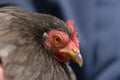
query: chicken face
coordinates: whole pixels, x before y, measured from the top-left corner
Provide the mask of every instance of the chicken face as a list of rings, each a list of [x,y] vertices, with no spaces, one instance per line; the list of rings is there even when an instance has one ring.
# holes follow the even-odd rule
[[[72,37],[68,36],[68,34],[62,31],[56,30],[54,29],[46,33],[45,32],[43,36],[44,40],[44,44],[58,61],[63,62],[64,62],[64,63],[69,61],[71,59],[73,60],[81,66],[82,66],[83,62],[83,60],[80,53],[79,46],[79,40],[78,40],[76,31],[73,26],[73,21],[69,20],[71,21],[67,21],[66,23],[67,25],[71,31],[71,36]]]

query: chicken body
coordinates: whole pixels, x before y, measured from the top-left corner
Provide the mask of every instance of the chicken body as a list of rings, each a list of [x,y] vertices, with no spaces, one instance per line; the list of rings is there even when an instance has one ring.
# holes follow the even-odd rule
[[[16,7],[7,7],[5,8],[1,8],[0,11],[0,52],[1,64],[3,64],[5,71],[5,75],[11,80],[76,80],[74,73],[68,64],[60,63],[54,59],[52,55],[44,46],[42,42],[43,40],[42,38],[44,33],[52,29],[55,29],[66,32],[69,36],[70,35],[70,31],[69,30],[66,26],[64,22],[55,17],[49,15],[43,14],[31,13],[29,12]]]

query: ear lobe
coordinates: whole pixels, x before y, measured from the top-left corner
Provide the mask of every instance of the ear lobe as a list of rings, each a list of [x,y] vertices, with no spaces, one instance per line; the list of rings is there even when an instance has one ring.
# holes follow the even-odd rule
[[[48,35],[45,31],[43,35],[43,41],[49,40],[48,39]]]
[[[51,47],[48,37],[48,34],[45,32],[44,31],[43,38],[43,42],[46,47],[49,48]]]

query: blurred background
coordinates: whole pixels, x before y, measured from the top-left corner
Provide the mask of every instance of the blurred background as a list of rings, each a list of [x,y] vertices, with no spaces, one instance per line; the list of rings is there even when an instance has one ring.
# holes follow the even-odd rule
[[[53,15],[65,21],[71,19],[73,19],[75,23],[75,26],[78,27],[78,33],[80,40],[80,46],[81,52],[83,56],[84,60],[84,66],[81,68],[76,64],[72,61],[70,63],[77,76],[78,80],[120,80],[120,34],[120,0],[0,0],[0,7],[9,6],[18,6],[25,9],[30,11],[33,12],[45,13]]]

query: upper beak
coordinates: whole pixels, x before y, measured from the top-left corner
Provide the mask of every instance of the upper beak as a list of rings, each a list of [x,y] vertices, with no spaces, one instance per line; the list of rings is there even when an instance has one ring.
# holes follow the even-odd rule
[[[81,68],[83,64],[83,59],[80,53],[80,51],[72,41],[65,47],[65,48],[60,50],[61,54],[62,53],[67,57],[71,59],[76,62],[76,63],[80,65]]]

